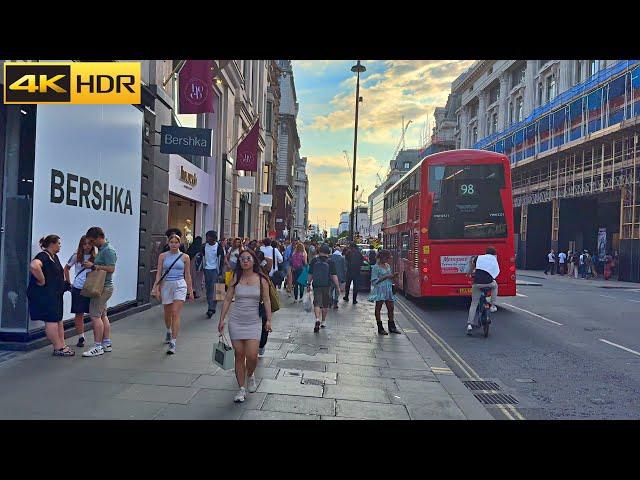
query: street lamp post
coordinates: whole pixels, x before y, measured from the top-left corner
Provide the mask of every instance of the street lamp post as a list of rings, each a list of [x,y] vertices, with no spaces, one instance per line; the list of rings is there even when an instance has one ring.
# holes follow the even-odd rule
[[[356,172],[357,150],[358,120],[360,96],[359,95],[359,83],[360,73],[365,72],[366,68],[358,60],[356,65],[351,68],[351,71],[357,73],[356,93],[355,118],[354,141],[353,167],[352,182],[351,214],[350,223],[350,238],[353,242],[355,238],[354,226],[355,204]]]

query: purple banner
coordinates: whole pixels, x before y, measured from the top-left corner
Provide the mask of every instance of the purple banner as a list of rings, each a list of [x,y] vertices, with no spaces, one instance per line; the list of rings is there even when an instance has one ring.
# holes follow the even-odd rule
[[[214,96],[212,91],[213,67],[213,60],[187,60],[179,74],[179,114],[214,113]]]
[[[256,122],[249,133],[237,147],[236,160],[236,170],[253,171],[257,171],[258,159],[257,161],[259,132],[259,122]]]

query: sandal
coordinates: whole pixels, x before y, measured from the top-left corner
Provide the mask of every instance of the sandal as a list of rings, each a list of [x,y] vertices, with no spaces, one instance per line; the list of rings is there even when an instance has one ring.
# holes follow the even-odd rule
[[[76,353],[67,346],[64,347],[58,350],[54,349],[53,354],[55,356],[60,356],[67,357],[74,356],[75,354]]]

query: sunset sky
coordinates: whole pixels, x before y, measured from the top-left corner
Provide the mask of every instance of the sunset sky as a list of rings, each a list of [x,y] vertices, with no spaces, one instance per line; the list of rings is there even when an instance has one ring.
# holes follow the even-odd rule
[[[350,70],[356,61],[344,60],[294,60],[293,65],[296,90],[299,106],[298,126],[301,142],[300,155],[308,158],[307,168],[310,200],[309,222],[314,224],[326,222],[327,229],[338,226],[340,212],[349,210],[351,199],[351,179],[343,151],[347,151],[351,162],[353,153],[354,116],[356,76]],[[361,198],[365,201],[375,187],[377,171],[383,178],[392,154],[400,139],[402,115],[406,121],[412,120],[406,135],[406,148],[419,146],[421,134],[429,117],[430,127],[434,126],[433,112],[436,107],[445,105],[452,81],[468,68],[474,61],[419,60],[362,60],[368,71],[361,75],[360,94],[363,98],[359,114],[358,153],[356,182],[364,192]]]

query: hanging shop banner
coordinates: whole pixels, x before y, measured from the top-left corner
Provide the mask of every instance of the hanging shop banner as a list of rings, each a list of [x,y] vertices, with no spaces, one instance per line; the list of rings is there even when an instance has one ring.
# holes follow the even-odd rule
[[[606,228],[599,228],[598,235],[598,256],[600,261],[604,261],[606,256],[606,252],[607,238]]]
[[[236,170],[253,171],[257,171],[258,157],[259,121],[258,123],[257,121],[248,134],[237,147],[236,162]]]
[[[255,177],[244,176],[242,177],[238,176],[237,179],[237,186],[236,190],[241,193],[253,193],[255,190]]]
[[[179,76],[179,114],[214,113],[214,96],[212,90],[212,78],[213,60],[186,60],[185,64],[180,71]]]
[[[160,149],[161,153],[170,154],[181,154],[212,157],[212,129],[200,128],[193,128],[163,125],[161,128],[161,138]]]
[[[140,215],[143,113],[132,105],[39,105],[37,113],[32,232],[32,255],[39,253],[38,239],[49,234],[58,234],[62,240],[62,250],[58,255],[63,266],[76,251],[80,239],[90,227],[97,226],[103,229],[107,239],[117,252],[118,261],[113,275],[114,291],[109,303],[110,307],[136,300],[138,289],[138,258],[140,239]],[[64,319],[72,318],[70,295],[64,295]]]

